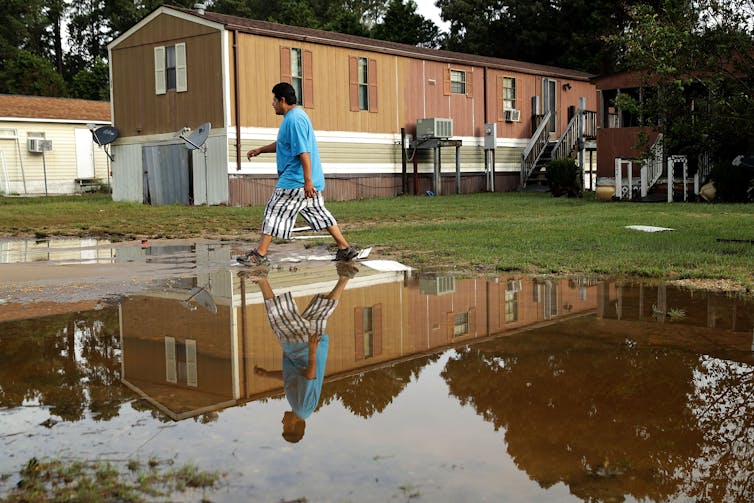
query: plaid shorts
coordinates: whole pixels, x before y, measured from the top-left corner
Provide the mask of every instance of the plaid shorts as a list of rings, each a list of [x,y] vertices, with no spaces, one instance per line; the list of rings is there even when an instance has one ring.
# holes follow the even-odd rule
[[[338,301],[316,294],[302,314],[299,312],[290,292],[286,293],[264,301],[270,326],[280,342],[285,343],[308,342],[309,335],[319,335],[325,333],[326,321],[338,305]]]
[[[289,239],[293,230],[297,215],[300,214],[313,230],[320,230],[337,224],[335,217],[325,208],[323,195],[319,190],[313,198],[307,198],[303,188],[295,189],[284,189],[276,188],[268,201],[265,209],[262,233],[284,239]]]

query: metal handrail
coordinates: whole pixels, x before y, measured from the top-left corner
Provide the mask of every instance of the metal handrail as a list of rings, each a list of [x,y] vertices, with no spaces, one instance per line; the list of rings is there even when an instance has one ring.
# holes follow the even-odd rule
[[[544,116],[536,131],[529,141],[521,156],[521,163],[520,167],[521,175],[521,189],[525,188],[527,180],[537,163],[548,142],[549,132],[547,128],[552,111],[548,111]]]

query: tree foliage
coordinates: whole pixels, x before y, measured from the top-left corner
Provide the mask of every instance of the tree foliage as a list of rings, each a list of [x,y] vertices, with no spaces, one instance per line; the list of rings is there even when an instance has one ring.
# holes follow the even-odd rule
[[[610,36],[621,32],[626,25],[631,6],[640,3],[653,3],[639,0],[628,0],[624,2],[615,2],[608,0],[492,0],[437,0],[436,4],[440,7],[443,19],[451,23],[447,41],[447,48],[452,50],[582,70],[594,73],[612,72],[617,69],[616,47],[608,42]]]
[[[637,6],[632,10],[627,30],[620,37],[624,50],[621,56],[627,67],[641,73],[647,90],[640,99],[624,98],[624,107],[633,107],[646,119],[646,123],[664,134],[667,150],[675,154],[684,154],[694,161],[700,155],[709,153],[718,163],[729,166],[734,156],[754,150],[754,33],[752,26],[754,7],[752,0],[699,0],[692,2],[677,0],[666,0],[657,6]]]

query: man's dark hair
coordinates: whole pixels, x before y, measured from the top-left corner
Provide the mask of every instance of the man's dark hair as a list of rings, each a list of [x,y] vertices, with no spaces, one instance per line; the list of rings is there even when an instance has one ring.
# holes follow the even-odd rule
[[[297,105],[297,100],[295,90],[292,85],[286,82],[280,82],[273,87],[272,90],[273,95],[279,100],[285,99],[285,102],[289,105]]]

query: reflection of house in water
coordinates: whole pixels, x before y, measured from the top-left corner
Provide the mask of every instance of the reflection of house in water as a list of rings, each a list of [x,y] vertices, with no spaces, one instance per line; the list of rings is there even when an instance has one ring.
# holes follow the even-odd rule
[[[230,271],[224,270],[174,284],[174,288],[126,298],[120,307],[123,344],[123,380],[130,387],[141,393],[172,418],[179,419],[259,398],[282,394],[280,380],[254,375],[254,366],[279,370],[282,356],[280,346],[269,325],[261,293],[253,282]],[[325,381],[336,380],[466,342],[511,331],[518,331],[570,315],[594,313],[599,303],[597,286],[558,280],[523,279],[516,277],[461,279],[452,276],[426,275],[413,276],[403,272],[379,272],[361,265],[361,270],[349,283],[335,311],[327,322],[330,345]],[[268,276],[275,295],[290,292],[301,310],[317,293],[327,293],[338,279],[335,267],[329,264],[272,270]]]

